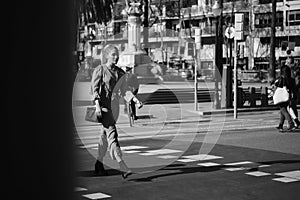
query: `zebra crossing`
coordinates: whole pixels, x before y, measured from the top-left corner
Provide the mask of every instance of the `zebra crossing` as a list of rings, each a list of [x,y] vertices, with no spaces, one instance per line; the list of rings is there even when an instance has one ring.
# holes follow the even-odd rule
[[[206,168],[215,167],[219,168],[225,172],[230,173],[242,172],[246,177],[251,177],[259,180],[260,177],[269,177],[269,180],[272,181],[284,184],[293,183],[297,182],[299,185],[300,181],[300,169],[296,170],[276,172],[272,172],[272,170],[267,170],[273,167],[269,165],[257,163],[250,160],[243,160],[231,162],[227,162],[223,163],[222,161],[224,157],[220,155],[196,154],[192,155],[184,155],[178,158],[176,162],[187,164],[195,164],[198,166]],[[142,156],[154,156],[163,159],[172,159],[177,158],[176,153],[181,152],[176,149],[153,149],[148,146],[130,145],[121,147],[124,154],[138,154]],[[99,191],[90,193],[89,192],[88,188],[78,187],[74,189],[77,192],[82,192],[81,196],[87,199],[111,199],[113,195],[100,192]],[[253,171],[250,169],[254,169]]]
[[[223,119],[214,120],[212,121],[206,119],[201,121],[195,121],[194,124],[190,121],[189,123],[171,123],[165,122],[166,125],[158,127],[150,123],[136,123],[133,128],[126,124],[117,125],[118,133],[120,142],[121,141],[139,139],[147,138],[160,137],[166,137],[175,135],[200,134],[207,134],[219,131],[228,132],[233,131],[244,130],[242,131],[248,130],[270,128],[275,128],[278,124],[278,119],[263,119],[265,120],[249,118],[251,119],[227,120],[223,121]],[[77,135],[75,135],[75,141],[80,143],[80,141],[86,145],[94,145],[94,147],[98,147],[95,145],[98,141],[98,136],[99,126],[92,125],[88,126],[76,127],[77,131]]]

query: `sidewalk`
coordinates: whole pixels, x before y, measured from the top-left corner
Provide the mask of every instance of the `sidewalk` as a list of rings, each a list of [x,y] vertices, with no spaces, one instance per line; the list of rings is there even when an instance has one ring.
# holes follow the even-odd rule
[[[160,104],[146,105],[141,109],[136,111],[139,118],[136,123],[146,123],[156,124],[185,123],[189,123],[203,121],[207,121],[207,118],[212,118],[212,114],[216,117],[223,117],[221,116],[233,117],[233,109],[214,109],[213,102],[207,102],[203,103],[198,103],[198,108],[196,111],[194,103],[168,104]],[[96,125],[95,123],[88,122],[84,120],[85,109],[87,105],[90,105],[91,101],[91,96],[89,93],[89,82],[77,82],[74,87],[73,100],[74,116],[77,126]],[[175,89],[181,88],[181,89],[194,87],[191,82],[170,82],[162,85],[158,84],[141,85],[140,89],[140,93],[151,93],[159,89],[164,88]],[[241,115],[242,112],[244,116],[248,112],[270,111],[279,110],[276,106],[270,106],[268,107],[242,108],[238,108],[238,115]],[[120,115],[118,120],[118,124],[129,124],[129,120],[127,115],[123,111],[125,106],[121,105],[120,110]],[[203,83],[198,87],[212,88],[214,83]],[[74,105],[74,101],[81,102],[83,103]]]

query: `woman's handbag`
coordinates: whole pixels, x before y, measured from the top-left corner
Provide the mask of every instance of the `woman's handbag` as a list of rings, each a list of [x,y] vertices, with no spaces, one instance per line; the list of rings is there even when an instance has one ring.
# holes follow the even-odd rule
[[[98,123],[102,120],[97,116],[96,111],[96,107],[94,106],[88,106],[86,110],[85,119],[86,121]]]
[[[287,102],[289,101],[289,93],[286,87],[285,86],[283,87],[277,87],[274,93],[273,98],[274,104],[276,105],[280,103]]]

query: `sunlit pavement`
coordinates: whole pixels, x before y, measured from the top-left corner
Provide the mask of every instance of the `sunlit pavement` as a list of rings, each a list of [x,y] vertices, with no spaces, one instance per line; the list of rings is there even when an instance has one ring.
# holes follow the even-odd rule
[[[173,119],[162,121],[162,123],[155,123],[145,119],[139,119],[131,128],[127,123],[124,115],[124,123],[118,124],[119,136],[125,160],[135,173],[126,180],[122,179],[115,163],[107,155],[105,161],[109,176],[103,177],[94,175],[93,170],[97,148],[97,133],[98,127],[94,125],[85,125],[78,128],[79,135],[76,136],[78,170],[77,177],[78,182],[75,192],[80,199],[222,199],[298,199],[300,182],[300,132],[280,133],[274,128],[277,124],[279,119],[278,111],[269,111],[240,115],[237,121],[230,116],[218,116],[194,119],[178,121]]]

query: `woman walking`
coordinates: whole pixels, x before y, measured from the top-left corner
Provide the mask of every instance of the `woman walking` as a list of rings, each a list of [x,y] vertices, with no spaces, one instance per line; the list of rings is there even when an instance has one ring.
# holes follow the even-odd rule
[[[119,112],[119,99],[123,96],[126,101],[134,100],[137,103],[141,104],[137,98],[131,93],[133,92],[127,90],[124,76],[125,72],[121,68],[117,67],[117,63],[119,58],[119,54],[118,50],[115,46],[111,45],[107,45],[103,50],[103,64],[99,66],[94,70],[92,78],[92,87],[93,99],[95,103],[96,107],[96,112],[98,116],[101,120],[103,127],[100,131],[100,137],[98,145],[98,155],[97,160],[95,164],[95,172],[100,175],[107,175],[103,165],[103,159],[108,148],[110,153],[111,158],[119,163],[120,169],[122,172],[122,177],[125,178],[132,174],[131,170],[127,166],[122,157],[122,153],[120,147],[117,130],[115,125],[118,118]]]
[[[287,120],[288,122],[287,131],[291,131],[295,129],[295,126],[293,121],[288,111],[290,102],[293,97],[293,96],[295,93],[296,88],[295,86],[295,82],[291,77],[291,70],[288,66],[284,65],[281,69],[281,75],[275,82],[275,86],[281,88],[286,87],[289,93],[289,101],[280,103],[278,105],[280,109],[280,120],[279,125],[277,128],[280,132],[284,131],[283,129],[284,121]]]

